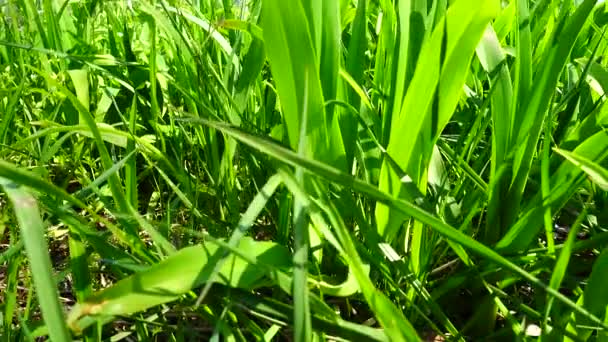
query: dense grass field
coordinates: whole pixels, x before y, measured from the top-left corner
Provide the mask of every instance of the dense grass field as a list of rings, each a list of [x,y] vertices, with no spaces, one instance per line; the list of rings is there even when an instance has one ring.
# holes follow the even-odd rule
[[[418,341],[563,341],[608,340],[608,107],[607,8],[595,0],[128,0],[124,1],[0,0],[0,341]]]

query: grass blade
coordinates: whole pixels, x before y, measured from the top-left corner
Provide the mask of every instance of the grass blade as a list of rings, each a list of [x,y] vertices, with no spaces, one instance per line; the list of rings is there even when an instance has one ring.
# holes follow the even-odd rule
[[[596,163],[582,156],[580,156],[575,153],[564,150],[558,148],[554,148],[554,151],[562,156],[567,160],[572,163],[586,173],[590,180],[600,187],[604,191],[608,191],[608,171]]]
[[[72,341],[65,322],[64,315],[53,274],[53,269],[45,236],[46,228],[41,218],[36,199],[21,186],[5,178],[0,177],[0,184],[11,201],[18,220],[34,281],[36,292],[50,337],[54,341]]]

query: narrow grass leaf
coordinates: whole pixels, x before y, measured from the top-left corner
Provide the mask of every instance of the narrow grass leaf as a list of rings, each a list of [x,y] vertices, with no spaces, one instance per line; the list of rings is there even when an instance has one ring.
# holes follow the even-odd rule
[[[575,153],[564,150],[558,148],[554,148],[553,150],[575,165],[588,175],[591,181],[597,185],[604,191],[608,191],[608,170],[607,170],[596,163],[586,158]]]

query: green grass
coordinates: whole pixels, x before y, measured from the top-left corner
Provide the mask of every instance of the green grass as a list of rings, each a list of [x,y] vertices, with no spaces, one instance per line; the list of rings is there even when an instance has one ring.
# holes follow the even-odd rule
[[[0,341],[38,340],[291,341],[542,340],[602,340],[608,338],[608,298],[604,288],[608,271],[608,74],[606,27],[608,9],[596,0],[521,0],[235,1],[112,1],[0,0]]]

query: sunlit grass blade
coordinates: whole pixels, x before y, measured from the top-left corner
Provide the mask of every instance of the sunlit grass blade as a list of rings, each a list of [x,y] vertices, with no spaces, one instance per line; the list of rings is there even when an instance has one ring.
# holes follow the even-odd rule
[[[71,339],[65,322],[65,318],[57,289],[45,234],[46,228],[41,218],[36,199],[21,185],[0,176],[0,185],[11,200],[20,228],[33,277],[37,296],[49,333],[50,338],[55,341],[70,341]]]
[[[107,316],[126,315],[137,312],[178,299],[182,295],[208,281],[216,264],[221,258],[223,253],[216,253],[222,251],[217,243],[207,241],[204,246],[198,245],[185,248],[177,252],[158,263],[145,270],[123,279],[113,286],[96,293],[85,301],[79,303],[70,313],[68,320],[73,330],[77,332],[86,327],[79,323],[82,318],[90,315],[102,317]],[[228,261],[221,268],[217,282],[231,286],[247,289],[255,288],[258,282],[265,274],[239,257],[231,256]],[[237,247],[244,254],[267,265],[271,265],[277,268],[289,266],[289,252],[283,247],[271,242],[258,242],[248,238],[243,238]],[[90,322],[84,319],[83,323]]]
[[[490,99],[493,125],[492,144],[492,158],[491,179],[495,178],[497,170],[503,165],[510,147],[510,140],[509,133],[512,128],[511,116],[512,111],[511,107],[513,103],[513,87],[509,71],[506,62],[506,57],[499,42],[495,32],[491,26],[488,26],[480,44],[477,48],[477,54],[481,64],[490,77],[490,86],[493,87]],[[504,184],[499,183],[497,190],[490,193],[490,205],[486,227],[483,234],[485,243],[494,243],[500,235],[498,218],[499,202],[495,197],[500,197],[504,190]]]
[[[608,191],[608,171],[596,163],[582,156],[580,156],[575,153],[560,149],[556,148],[555,147],[554,151],[562,156],[586,173],[588,177],[604,191]]]

